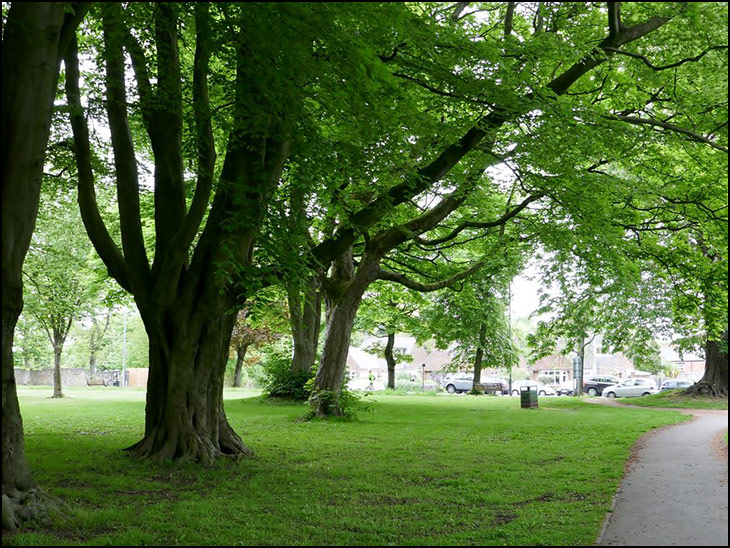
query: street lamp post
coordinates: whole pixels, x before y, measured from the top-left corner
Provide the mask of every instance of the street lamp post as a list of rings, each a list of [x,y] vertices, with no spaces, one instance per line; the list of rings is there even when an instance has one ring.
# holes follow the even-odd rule
[[[126,387],[126,369],[127,347],[126,343],[127,327],[127,309],[126,306],[123,310],[123,334],[122,357],[122,377],[120,385],[123,387]]]
[[[421,364],[422,370],[422,392],[425,392],[425,370],[426,364],[424,363]]]

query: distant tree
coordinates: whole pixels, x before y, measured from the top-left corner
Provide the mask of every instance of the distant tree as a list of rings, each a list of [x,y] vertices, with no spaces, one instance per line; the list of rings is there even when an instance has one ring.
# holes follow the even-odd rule
[[[376,282],[369,288],[363,298],[363,302],[358,311],[355,328],[360,329],[379,337],[387,337],[386,344],[376,343],[365,349],[370,353],[381,356],[385,359],[387,366],[387,387],[395,390],[395,369],[398,363],[408,362],[412,360],[411,356],[395,351],[395,336],[399,333],[410,333],[414,330],[414,326],[418,321],[418,310],[426,301],[421,293],[409,290],[403,286],[381,282]]]
[[[504,295],[499,292],[495,285],[496,280],[481,278],[477,275],[462,283],[433,295],[432,302],[422,311],[419,329],[421,336],[430,336],[434,338],[438,347],[443,349],[452,348],[454,356],[452,363],[460,369],[471,369],[473,373],[474,393],[478,392],[476,385],[481,382],[481,372],[483,368],[504,369],[509,370],[517,364],[519,353],[512,339]]]
[[[25,284],[25,310],[30,317],[34,318],[46,333],[53,349],[54,386],[53,398],[62,397],[61,361],[64,345],[74,321],[83,316],[100,297],[99,291],[102,285],[91,266],[93,259],[93,249],[82,227],[79,213],[72,201],[73,197],[62,188],[53,186],[44,190],[39,210],[38,221],[23,269]]]
[[[279,339],[283,334],[287,319],[283,303],[266,299],[261,299],[249,302],[239,312],[231,337],[231,349],[236,355],[233,386],[240,387],[245,357],[249,348],[258,348],[264,345],[269,344]]]

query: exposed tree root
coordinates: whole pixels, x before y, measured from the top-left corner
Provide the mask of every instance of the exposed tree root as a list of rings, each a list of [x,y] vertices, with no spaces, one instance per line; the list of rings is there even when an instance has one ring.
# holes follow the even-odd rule
[[[687,395],[707,395],[718,398],[728,398],[728,392],[727,388],[713,385],[707,382],[703,382],[701,381],[688,388],[683,392]]]
[[[36,520],[46,523],[53,514],[61,511],[63,504],[61,500],[47,494],[39,488],[35,487],[27,491],[15,490],[2,493],[2,525],[4,531],[15,531],[29,520]]]
[[[133,457],[148,459],[156,462],[160,462],[172,460],[180,462],[199,462],[205,466],[211,466],[220,458],[236,459],[251,457],[253,453],[242,441],[239,436],[228,427],[229,431],[219,437],[217,445],[210,439],[202,436],[195,432],[177,433],[163,433],[157,430],[145,436],[141,441],[126,449]]]

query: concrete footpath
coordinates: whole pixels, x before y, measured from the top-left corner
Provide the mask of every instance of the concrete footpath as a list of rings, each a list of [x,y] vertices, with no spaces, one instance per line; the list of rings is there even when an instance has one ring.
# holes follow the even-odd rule
[[[596,545],[603,546],[728,546],[728,470],[727,449],[723,435],[728,427],[728,412],[724,410],[676,410],[694,415],[693,420],[687,423],[660,428],[642,437],[634,449],[614,502],[614,506],[605,523]],[[595,402],[613,404],[596,397]]]

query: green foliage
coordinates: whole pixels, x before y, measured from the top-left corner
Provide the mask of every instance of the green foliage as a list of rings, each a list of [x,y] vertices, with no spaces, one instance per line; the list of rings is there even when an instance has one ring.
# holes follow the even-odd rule
[[[435,295],[430,306],[421,313],[420,338],[431,334],[440,348],[448,348],[453,345],[455,357],[448,369],[452,371],[473,369],[476,352],[481,348],[483,355],[482,368],[510,369],[518,363],[518,352],[512,338],[504,300],[491,285],[476,274],[473,278],[454,288],[447,289]]]
[[[345,383],[338,394],[331,390],[323,390],[315,391],[313,379],[307,384],[310,391],[309,404],[318,406],[322,413],[328,417],[339,417],[350,420],[356,419],[359,412],[370,409],[370,406],[364,404],[360,395],[356,392],[349,389]],[[318,416],[315,411],[311,409],[300,419],[306,421],[314,419]]]
[[[287,398],[299,401],[305,401],[309,398],[311,391],[308,381],[314,377],[315,371],[292,373],[291,368],[291,345],[289,339],[283,339],[261,350],[260,366],[261,376],[258,380],[262,387],[265,396],[271,398]]]

